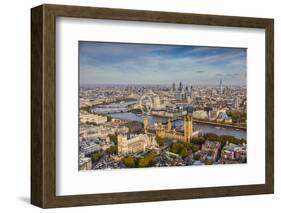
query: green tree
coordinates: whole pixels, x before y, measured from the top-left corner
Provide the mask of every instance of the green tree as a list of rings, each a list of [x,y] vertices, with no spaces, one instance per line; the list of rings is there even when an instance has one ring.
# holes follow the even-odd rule
[[[213,133],[206,133],[204,136],[205,140],[214,141],[218,141],[219,137],[217,134]]]
[[[193,148],[193,144],[192,143],[180,142],[175,142],[177,143],[173,143],[170,147],[170,152],[172,152],[176,154],[178,154],[182,157],[184,158],[184,157],[188,156],[189,152],[191,152]]]
[[[235,144],[239,144],[246,143],[246,140],[243,139],[239,139],[233,136],[225,135],[221,135],[220,137],[219,135],[219,140],[217,141],[221,142],[222,146],[224,146],[226,142],[232,143]]]
[[[114,142],[114,144],[117,144],[118,140],[116,135],[114,134],[110,134],[108,135],[110,139],[110,141]]]
[[[221,144],[223,147],[226,143],[227,142],[235,144],[241,144],[246,143],[248,142],[244,139],[239,139],[233,136],[229,135],[221,135],[219,136],[213,133],[208,133],[204,135],[205,140],[213,141],[217,141],[221,143]]]
[[[184,143],[184,147],[188,150],[192,150],[193,146],[193,144],[191,143]]]
[[[191,138],[191,143],[194,145],[201,145],[206,141],[205,137],[201,136],[199,137],[195,137]]]
[[[187,149],[183,149],[185,148],[181,149],[180,153],[178,154],[183,158],[187,157],[188,153]]]
[[[159,146],[164,146],[164,138],[162,138],[158,136],[156,136],[156,142],[157,142]]]
[[[170,151],[174,153],[179,154],[184,147],[183,142],[175,142],[177,143],[173,143],[170,147]]]
[[[232,122],[235,123],[246,123],[247,117],[247,113],[243,112],[235,111],[227,111],[227,115],[232,118]]]
[[[129,157],[124,157],[122,160],[122,162],[127,166],[125,167],[131,168],[135,168],[136,166],[136,160],[131,156],[127,156]]]
[[[139,167],[141,168],[148,167],[152,166],[154,159],[155,161],[156,155],[155,153],[149,153],[148,155],[141,159],[139,159],[138,166]]]
[[[103,156],[101,152],[95,152],[97,153],[93,153],[92,156],[92,161],[95,162],[101,159],[102,155]]]
[[[200,146],[198,145],[193,145],[192,150],[193,154],[194,153],[200,150]]]
[[[105,151],[109,154],[117,154],[118,150],[117,149],[117,145],[112,145],[114,146],[111,146]]]

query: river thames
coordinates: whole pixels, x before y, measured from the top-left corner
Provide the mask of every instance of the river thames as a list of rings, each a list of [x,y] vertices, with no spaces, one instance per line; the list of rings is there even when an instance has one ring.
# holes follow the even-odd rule
[[[143,118],[142,114],[135,113],[131,112],[127,112],[127,106],[133,102],[126,102],[124,103],[116,103],[108,105],[103,105],[93,109],[94,112],[98,113],[105,114],[114,118],[124,119],[125,120],[141,122],[143,123]],[[207,124],[197,123],[195,121],[193,125],[195,129],[201,129],[203,133],[214,133],[218,135],[230,135],[235,137],[241,139],[241,138],[247,140],[247,134],[246,130],[233,128],[229,127],[224,127]],[[148,116],[149,124],[150,125],[152,125],[157,122],[167,122],[167,119],[150,115]],[[176,128],[182,128],[183,124],[183,120],[177,120],[174,124]],[[116,108],[118,111],[122,110],[122,112],[114,112],[117,111]]]

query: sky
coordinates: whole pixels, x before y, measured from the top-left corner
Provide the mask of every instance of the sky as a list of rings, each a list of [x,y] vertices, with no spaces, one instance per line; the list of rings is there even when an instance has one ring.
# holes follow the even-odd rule
[[[147,44],[113,43],[109,42],[95,42],[79,41],[79,63],[80,85],[86,85],[109,84],[147,84],[170,85],[174,82],[177,83],[181,82],[186,85],[218,85],[220,80],[226,85],[246,85],[246,64],[247,52],[246,48],[206,47],[193,46],[171,45]]]

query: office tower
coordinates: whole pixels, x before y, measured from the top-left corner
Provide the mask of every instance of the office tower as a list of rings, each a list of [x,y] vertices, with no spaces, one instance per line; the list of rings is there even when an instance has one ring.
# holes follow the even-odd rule
[[[222,80],[220,80],[220,95],[222,95],[222,89],[223,91],[222,86]]]
[[[182,82],[180,82],[179,85],[179,91],[182,91],[183,87]]]
[[[176,86],[174,82],[172,85],[172,91],[175,92],[176,90]]]

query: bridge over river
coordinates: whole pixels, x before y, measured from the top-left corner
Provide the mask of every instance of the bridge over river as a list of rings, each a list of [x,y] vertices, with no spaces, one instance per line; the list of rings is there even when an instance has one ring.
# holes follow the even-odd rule
[[[194,123],[193,125],[195,129],[199,128],[202,129],[203,134],[204,133],[214,133],[220,135],[230,135],[239,138],[247,139],[247,133],[246,129],[224,124],[223,125],[214,123],[201,121],[194,119],[193,118]],[[97,113],[109,115],[114,118],[117,118],[126,120],[131,121],[135,121],[143,123],[143,115],[141,114],[136,113],[132,112],[128,112],[128,105],[132,104],[132,102],[127,102],[123,103],[119,103],[115,104],[112,106],[108,107],[108,105],[101,105],[97,107],[96,107],[92,110]],[[149,115],[148,117],[149,125],[153,125],[153,124],[158,122],[165,123],[168,121],[168,118],[161,117],[157,116]],[[183,123],[182,114],[175,114],[175,117],[170,119],[174,120],[174,126],[179,129],[183,127]],[[116,107],[119,104],[120,106]]]

